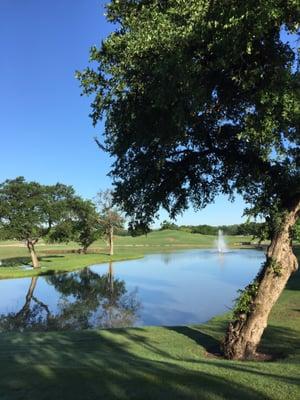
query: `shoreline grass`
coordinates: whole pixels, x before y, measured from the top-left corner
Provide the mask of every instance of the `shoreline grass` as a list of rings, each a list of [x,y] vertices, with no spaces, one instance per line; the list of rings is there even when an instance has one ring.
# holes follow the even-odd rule
[[[4,279],[25,278],[25,277],[42,276],[64,273],[75,271],[95,264],[99,264],[120,261],[132,260],[136,259],[143,258],[144,254],[128,254],[125,252],[113,256],[103,253],[82,254],[48,255],[40,257],[39,256],[41,267],[36,269],[21,269],[21,267],[15,266],[0,267],[0,280]]]
[[[216,240],[215,236],[202,235],[179,231],[164,230],[152,232],[146,236],[133,237],[127,236],[117,236],[115,240],[115,256],[108,255],[103,241],[98,241],[93,244],[88,254],[81,254],[73,253],[61,254],[62,249],[69,251],[78,249],[78,244],[74,243],[62,244],[48,244],[41,242],[36,247],[37,253],[40,260],[41,268],[37,269],[24,269],[19,266],[32,263],[31,262],[26,246],[19,242],[0,242],[0,259],[3,263],[0,267],[0,279],[6,279],[48,275],[69,272],[76,270],[95,264],[107,263],[111,261],[123,261],[141,258],[151,253],[177,251],[186,249],[203,248],[213,248]],[[241,243],[249,243],[251,238],[247,237],[231,236],[227,237],[228,246],[234,248],[248,248],[254,247],[247,244],[241,245]]]

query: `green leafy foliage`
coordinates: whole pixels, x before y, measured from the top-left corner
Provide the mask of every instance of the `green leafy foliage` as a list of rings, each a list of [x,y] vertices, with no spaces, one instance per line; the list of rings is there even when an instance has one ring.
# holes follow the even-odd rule
[[[102,226],[100,223],[100,219],[95,206],[90,200],[84,200],[79,197],[74,197],[69,205],[69,211],[66,219],[61,221],[50,233],[48,237],[48,242],[63,242],[74,241],[80,244],[82,247],[83,252],[86,252],[89,246],[101,236],[102,230]]]
[[[300,241],[300,222],[298,219],[298,221],[294,226],[292,230],[292,236],[293,240],[298,241]]]
[[[74,223],[74,228],[76,239],[82,246],[84,253],[89,246],[101,236],[101,225],[99,219],[99,214],[97,213],[95,205],[91,201],[79,199],[76,199],[73,205],[73,209],[76,215],[76,219]]]
[[[279,276],[278,277],[282,275],[282,268],[281,264],[272,258],[268,258],[266,262],[266,268],[268,268],[273,272],[275,276]]]
[[[191,204],[197,209],[205,207],[220,193],[233,197],[236,192],[242,194],[254,215],[262,215],[272,221],[275,211],[279,216],[300,197],[299,148],[300,104],[299,95],[300,89],[296,55],[290,45],[281,41],[281,33],[284,29],[289,33],[299,32],[299,3],[295,1],[207,1],[185,0],[158,1],[112,0],[107,7],[107,19],[116,24],[116,30],[103,41],[100,48],[91,48],[90,60],[97,68],[90,67],[77,74],[84,94],[93,96],[91,115],[95,124],[105,116],[105,148],[115,159],[111,172],[115,187],[115,199],[131,218],[130,228],[146,229],[163,206],[173,219]]]
[[[26,182],[22,176],[15,179],[6,181],[0,184],[0,225],[1,235],[3,239],[12,239],[30,241],[36,241],[42,237],[46,237],[52,229],[68,216],[70,203],[74,196],[74,191],[72,187],[58,183],[52,186],[46,185],[42,185],[36,182]]]
[[[246,286],[247,287],[243,290],[239,290],[238,292],[240,295],[236,300],[235,306],[233,312],[235,318],[240,318],[244,316],[246,319],[246,315],[252,311],[252,305],[258,290],[259,284],[258,280],[254,280],[253,282]]]

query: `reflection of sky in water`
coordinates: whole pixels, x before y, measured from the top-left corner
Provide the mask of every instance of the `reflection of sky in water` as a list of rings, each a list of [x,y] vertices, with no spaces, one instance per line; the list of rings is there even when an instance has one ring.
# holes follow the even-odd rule
[[[138,297],[141,303],[142,307],[137,325],[177,325],[203,322],[215,315],[225,311],[232,306],[232,301],[237,297],[237,290],[248,284],[254,278],[264,258],[263,252],[252,250],[236,250],[220,255],[212,250],[190,250],[171,253],[148,255],[143,259],[113,263],[114,277],[125,281],[128,293],[138,287]],[[16,312],[22,307],[31,281],[30,277],[25,279],[5,280],[0,281],[0,313]],[[47,278],[39,277],[34,294],[38,299],[48,305],[53,312],[57,312],[60,294],[47,282]],[[90,267],[94,271],[101,275],[107,273],[108,264]]]

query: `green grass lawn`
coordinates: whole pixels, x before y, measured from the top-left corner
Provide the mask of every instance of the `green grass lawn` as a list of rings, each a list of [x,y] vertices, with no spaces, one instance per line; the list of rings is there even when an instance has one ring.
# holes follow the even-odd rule
[[[195,399],[229,399],[296,400],[300,398],[300,298],[299,294],[300,282],[299,270],[292,278],[273,311],[262,342],[261,351],[274,356],[274,361],[264,362],[243,362],[227,361],[212,354],[217,351],[219,340],[224,336],[228,315],[216,317],[206,324],[195,326],[171,327],[150,327],[107,330],[93,330],[77,332],[54,332],[0,333],[0,400],[7,400],[77,400],[122,399],[126,400]],[[66,269],[74,263],[89,262],[95,257],[100,258],[106,254],[90,254],[86,256],[70,254],[51,259],[49,256],[42,259],[42,266],[48,261]],[[134,256],[141,251],[138,246],[135,250],[128,246],[118,246],[117,255]],[[23,256],[23,248],[14,249],[12,254],[7,247],[2,247],[0,255],[7,258]],[[161,240],[158,252],[170,237],[175,237],[163,231],[166,240]],[[142,247],[142,253],[155,250],[155,245]],[[209,238],[204,238],[199,246],[208,246]],[[120,242],[127,244],[126,238],[119,238]],[[153,244],[158,238],[152,237]],[[177,241],[179,245],[187,243]]]
[[[80,269],[94,264],[107,263],[111,261],[120,261],[134,259],[143,257],[143,253],[134,252],[127,249],[122,250],[113,256],[109,256],[107,253],[77,254],[56,254],[46,255],[40,250],[39,255],[41,268],[24,270],[20,268],[19,264],[29,264],[31,261],[27,254],[22,252],[16,257],[14,252],[11,250],[14,256],[5,258],[1,254],[1,248],[0,250],[0,259],[2,256],[3,263],[0,269],[0,279],[16,278],[45,275],[50,275],[56,273],[62,273]]]
[[[217,238],[214,236],[202,235],[179,231],[164,230],[152,232],[146,236],[133,237],[127,236],[116,236],[115,243],[115,256],[109,257],[104,241],[97,241],[91,247],[90,254],[61,254],[60,251],[65,250],[78,249],[78,244],[74,243],[52,245],[41,243],[36,245],[36,250],[41,262],[41,268],[37,270],[22,270],[19,265],[31,263],[27,248],[21,243],[11,241],[7,242],[0,242],[0,259],[3,263],[0,267],[0,279],[22,277],[38,275],[43,275],[69,271],[79,269],[94,264],[103,263],[111,261],[119,261],[143,257],[143,254],[166,251],[173,251],[177,249],[190,248],[213,247]],[[226,238],[229,246],[233,247],[238,246],[242,243],[251,241],[249,237],[229,236]],[[51,254],[47,253],[50,249]]]
[[[77,332],[20,333],[0,334],[0,400],[53,400],[126,399],[130,400],[191,399],[235,399],[239,400],[270,399],[296,400],[300,398],[300,323],[299,319],[300,305],[299,289],[300,283],[299,271],[292,279],[275,307],[263,339],[261,350],[280,358],[270,362],[239,362],[229,361],[209,355],[211,351],[217,348],[219,339],[223,336],[226,324],[226,316],[218,317],[206,324],[198,326],[170,327],[151,327],[109,330],[94,330]]]

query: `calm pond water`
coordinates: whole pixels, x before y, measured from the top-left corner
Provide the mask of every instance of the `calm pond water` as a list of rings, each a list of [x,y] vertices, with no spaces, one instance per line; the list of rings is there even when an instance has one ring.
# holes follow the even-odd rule
[[[248,284],[258,271],[265,257],[261,251],[251,250],[235,250],[221,255],[211,250],[196,250],[147,255],[144,259],[91,266],[80,271],[66,274],[46,277],[4,280],[0,281],[0,331],[47,330],[76,330],[97,327],[112,327],[154,325],[179,325],[205,322],[212,317],[229,309],[237,295],[237,290]]]

